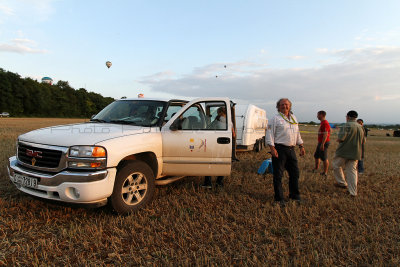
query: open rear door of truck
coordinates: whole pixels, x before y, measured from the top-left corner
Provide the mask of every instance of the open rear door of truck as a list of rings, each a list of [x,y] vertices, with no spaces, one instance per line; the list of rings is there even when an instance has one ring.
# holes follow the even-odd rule
[[[231,171],[232,147],[232,131],[233,123],[228,123],[232,121],[231,104],[230,100],[225,98],[199,98],[188,103],[167,122],[161,129],[162,134],[163,152],[163,175],[214,176],[222,176],[229,175]]]

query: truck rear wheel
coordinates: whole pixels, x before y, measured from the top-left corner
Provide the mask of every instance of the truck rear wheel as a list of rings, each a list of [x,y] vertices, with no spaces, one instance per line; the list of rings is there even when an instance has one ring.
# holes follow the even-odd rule
[[[147,164],[141,161],[133,161],[124,165],[117,173],[115,182],[113,192],[110,198],[111,204],[115,211],[120,214],[125,214],[137,210],[150,203],[153,198],[155,189],[155,184],[153,171],[151,169]]]

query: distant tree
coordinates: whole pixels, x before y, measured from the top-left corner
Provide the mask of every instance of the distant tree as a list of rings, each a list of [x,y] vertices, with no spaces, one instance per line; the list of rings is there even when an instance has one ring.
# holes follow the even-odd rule
[[[30,78],[22,78],[16,73],[6,71],[0,67],[0,112],[4,111],[9,112],[11,116],[46,117],[89,117],[96,113],[115,100],[109,97],[104,97],[98,93],[88,92],[82,88],[76,90],[70,86],[68,81],[59,81],[54,85],[44,83],[40,83]]]

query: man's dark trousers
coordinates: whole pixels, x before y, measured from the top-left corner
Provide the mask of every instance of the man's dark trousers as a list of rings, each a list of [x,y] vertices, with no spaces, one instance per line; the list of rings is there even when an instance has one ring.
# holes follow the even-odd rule
[[[272,157],[273,173],[273,180],[275,196],[275,201],[280,201],[284,199],[283,195],[282,184],[282,179],[285,168],[288,172],[289,176],[289,198],[297,200],[300,200],[300,196],[298,184],[299,174],[298,162],[295,151],[295,147],[290,147],[278,144],[275,144],[275,147],[278,153],[278,158]]]

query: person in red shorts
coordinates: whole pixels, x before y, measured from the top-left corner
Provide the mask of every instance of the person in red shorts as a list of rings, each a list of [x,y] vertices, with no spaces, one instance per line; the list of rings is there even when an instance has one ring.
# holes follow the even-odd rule
[[[318,133],[318,144],[316,150],[314,154],[315,162],[315,167],[314,172],[317,172],[319,168],[321,160],[323,163],[323,172],[321,172],[321,176],[327,177],[327,174],[329,166],[328,155],[328,149],[330,142],[330,138],[331,128],[327,120],[326,119],[326,112],[324,111],[319,111],[317,114],[317,118],[321,121],[320,126]]]

